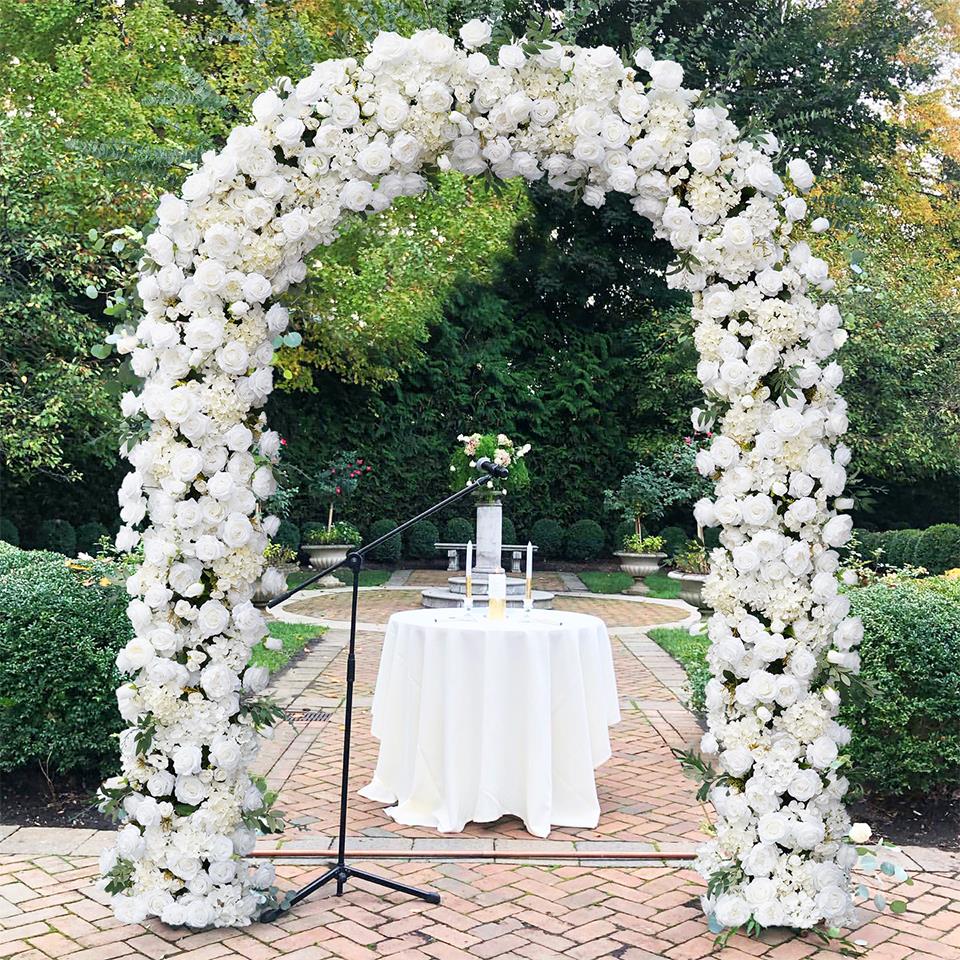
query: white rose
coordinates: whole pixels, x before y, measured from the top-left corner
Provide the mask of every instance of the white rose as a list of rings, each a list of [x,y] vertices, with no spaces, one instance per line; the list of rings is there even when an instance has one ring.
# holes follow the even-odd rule
[[[253,535],[253,530],[250,520],[245,516],[239,513],[232,513],[227,517],[222,526],[220,533],[221,538],[226,545],[232,548],[239,548],[248,543]]]
[[[735,304],[735,297],[732,291],[724,285],[718,284],[707,288],[702,297],[702,309],[710,316],[718,319],[725,317],[731,313]]]
[[[459,31],[460,38],[465,48],[472,50],[482,47],[490,42],[492,35],[492,27],[488,21],[474,18],[463,25]]]
[[[806,214],[807,206],[806,201],[799,197],[788,197],[783,204],[785,214],[789,220],[794,221],[803,219]]]
[[[406,120],[409,113],[409,103],[407,99],[392,91],[388,91],[381,96],[378,102],[376,116],[378,126],[383,130],[392,132],[400,129]]]
[[[831,885],[823,888],[816,893],[816,906],[818,910],[827,919],[844,917],[851,906],[851,897],[847,891],[838,886]]]
[[[822,536],[825,543],[832,547],[839,547],[847,543],[852,534],[852,519],[850,515],[839,515],[831,518],[823,527]]]
[[[727,247],[734,250],[743,250],[750,249],[754,242],[754,235],[750,222],[741,217],[733,217],[725,222],[722,232],[722,240]]]
[[[618,108],[621,115],[626,122],[631,124],[638,123],[646,114],[649,108],[649,99],[636,88],[624,85],[619,95],[618,102]]]
[[[861,845],[865,844],[870,840],[872,833],[870,826],[864,822],[857,822],[852,825],[848,835],[850,840],[855,844]]]
[[[270,280],[258,273],[251,273],[246,276],[242,283],[242,288],[245,299],[251,303],[260,303],[266,300],[272,294],[272,286]]]
[[[746,747],[736,747],[723,751],[720,755],[720,762],[724,769],[733,777],[741,777],[747,773],[753,765],[753,756]]]
[[[421,143],[409,133],[404,132],[399,134],[394,138],[391,148],[392,155],[401,165],[409,167],[415,164],[420,155],[422,148]]]
[[[230,614],[226,607],[217,600],[207,600],[199,609],[196,625],[202,635],[208,637],[222,633],[228,625],[230,620]]]
[[[662,90],[677,90],[682,86],[684,72],[681,65],[675,62],[666,60],[659,60],[650,64],[648,70],[654,86]]]
[[[146,782],[147,789],[152,796],[157,797],[166,797],[170,795],[173,789],[175,780],[173,774],[166,770],[154,772]]]
[[[373,176],[383,173],[390,168],[392,157],[389,145],[383,141],[373,141],[357,154],[356,163],[364,173]]]
[[[819,794],[823,788],[823,783],[821,777],[814,769],[803,769],[798,772],[789,783],[788,790],[791,796],[802,802],[806,802]]]
[[[498,52],[498,64],[502,67],[510,69],[521,69],[527,60],[520,44],[501,45]]]
[[[283,146],[292,146],[300,142],[302,136],[305,130],[304,122],[298,117],[287,117],[276,127],[275,136],[278,142]]]
[[[340,195],[340,202],[347,209],[357,212],[365,210],[373,200],[373,188],[369,182],[362,180],[349,180],[343,185]]]
[[[786,846],[791,833],[791,826],[787,817],[781,811],[772,811],[761,816],[757,823],[757,831],[758,837],[762,843],[779,843]]]
[[[800,191],[806,192],[813,184],[815,179],[811,169],[807,161],[799,158],[795,158],[788,163],[787,167],[789,176]]]
[[[199,777],[188,775],[177,777],[174,793],[178,801],[186,804],[197,805],[208,796],[208,789]]]
[[[450,63],[454,59],[456,52],[453,39],[442,34],[436,28],[415,33],[411,39],[412,43],[420,57],[429,64],[442,65]]]
[[[167,226],[179,223],[187,217],[188,211],[188,206],[183,200],[170,194],[163,194],[160,199],[157,210],[158,220],[161,226]]]
[[[826,218],[822,217],[818,217],[813,220],[811,224],[811,230],[815,233],[822,233],[829,229],[830,225],[830,221]]]
[[[404,58],[408,53],[410,46],[410,40],[393,32],[384,32],[378,34],[371,44],[371,52],[384,64],[394,63]]]
[[[449,112],[453,102],[451,92],[446,85],[438,81],[431,81],[421,86],[418,96],[419,103],[427,112],[444,114]]]
[[[758,288],[764,294],[769,297],[777,297],[783,286],[783,276],[781,272],[771,268],[767,268],[756,275],[755,280]]]
[[[210,699],[220,699],[229,695],[238,689],[240,684],[239,679],[227,666],[221,663],[212,663],[203,668],[201,672],[200,685]]]
[[[239,766],[242,760],[242,752],[240,746],[235,740],[228,738],[219,738],[211,744],[210,755],[211,759],[216,766],[227,769],[233,769]]]
[[[723,927],[734,928],[742,926],[751,916],[751,907],[743,897],[730,893],[724,893],[718,898],[713,911],[717,922]]]
[[[534,101],[531,107],[530,116],[534,123],[541,125],[547,125],[557,116],[558,108],[556,101],[542,98]]]
[[[196,558],[205,563],[208,563],[223,556],[224,548],[220,540],[214,536],[205,534],[199,537],[194,544],[194,551]]]
[[[246,347],[240,341],[232,340],[216,351],[216,360],[221,369],[227,374],[239,375],[247,372],[250,361],[249,354]]]
[[[721,157],[719,145],[715,141],[705,138],[694,141],[687,150],[689,163],[695,170],[709,174],[714,172],[719,165]]]
[[[826,736],[819,736],[807,747],[807,757],[812,766],[822,769],[830,766],[836,759],[838,755],[838,748],[834,740]]]

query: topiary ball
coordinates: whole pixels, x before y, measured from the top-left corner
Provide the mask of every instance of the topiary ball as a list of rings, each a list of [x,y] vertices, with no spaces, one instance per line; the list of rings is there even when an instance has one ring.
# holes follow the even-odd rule
[[[69,557],[75,557],[77,549],[77,538],[74,526],[68,521],[61,519],[47,519],[42,522],[37,529],[37,546],[41,549],[48,550],[63,554]]]
[[[371,560],[387,564],[398,564],[400,560],[402,551],[402,535],[397,535],[379,546],[368,555]],[[379,538],[398,525],[394,520],[386,519],[381,519],[373,522],[368,529],[365,542],[369,543]]]
[[[98,522],[88,522],[78,526],[76,530],[76,543],[78,552],[83,552],[95,557],[100,550],[99,543],[100,539],[109,535],[106,526]]]
[[[273,538],[274,542],[295,552],[299,550],[301,543],[301,535],[299,527],[294,523],[288,520],[281,520],[277,532]]]
[[[435,545],[439,540],[439,531],[436,525],[429,520],[422,520],[407,532],[407,555],[413,559],[426,560],[435,558],[437,554]]]
[[[465,518],[457,516],[448,520],[443,529],[443,538],[444,542],[462,544],[475,540],[474,529],[472,522]]]
[[[603,554],[604,546],[604,537],[603,530],[597,522],[587,519],[583,519],[573,524],[567,529],[564,539],[564,554],[567,559],[579,562],[590,562],[596,560]]]
[[[938,575],[949,569],[960,567],[960,526],[948,523],[934,525],[922,531],[918,537],[914,548],[913,563],[927,569],[931,574]]]
[[[660,531],[659,535],[664,539],[663,551],[671,558],[684,549],[690,538],[686,531],[677,526],[669,526]]]
[[[530,538],[533,544],[538,547],[539,556],[545,559],[556,559],[560,557],[562,552],[564,531],[562,525],[556,520],[544,518],[534,522],[530,532]]]

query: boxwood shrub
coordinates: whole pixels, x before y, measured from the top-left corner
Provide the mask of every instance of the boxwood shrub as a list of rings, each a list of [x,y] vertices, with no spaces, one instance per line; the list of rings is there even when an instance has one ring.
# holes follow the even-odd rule
[[[77,548],[77,537],[75,528],[70,522],[62,519],[47,519],[40,523],[36,532],[36,546],[43,550],[50,550],[71,557],[75,557]]]
[[[508,517],[503,517],[502,522],[502,544],[518,544],[517,531],[514,523],[512,519]]]
[[[114,696],[120,680],[114,665],[116,655],[133,634],[126,612],[127,598],[122,586],[101,585],[110,568],[100,563],[87,564],[83,570],[68,569],[63,555],[19,550],[0,545],[0,710],[0,772],[40,765],[50,774],[106,775],[118,767],[117,742],[113,735],[123,727]]]
[[[534,545],[539,546],[538,557],[545,559],[558,559],[562,552],[564,531],[560,523],[552,519],[545,518],[536,521],[531,528],[530,537]]]
[[[660,531],[659,536],[663,537],[664,541],[663,551],[671,558],[676,554],[683,551],[691,538],[686,531],[677,526],[669,526]]]
[[[912,562],[916,565],[925,567],[931,574],[943,574],[946,570],[960,567],[960,525],[945,523],[932,526],[922,531],[917,539]]]
[[[572,524],[566,532],[564,539],[564,554],[567,559],[579,562],[589,562],[597,559],[603,554],[605,538],[602,528],[595,520],[583,519]]]
[[[473,523],[469,520],[463,517],[456,516],[449,519],[444,526],[443,531],[443,538],[444,542],[453,543],[461,543],[466,544],[468,541],[475,540]]]
[[[843,708],[842,719],[854,731],[850,749],[854,763],[853,774],[874,796],[920,795],[960,786],[960,642],[960,590],[955,598],[912,582],[894,585],[878,584],[850,592],[853,612],[863,618],[865,633],[861,649],[863,677],[878,690],[875,697],[855,693]]]
[[[402,536],[398,535],[377,548],[368,555],[371,560],[378,562],[390,564],[398,564],[400,560],[402,551]],[[375,540],[398,525],[394,520],[386,519],[373,521],[368,530],[364,541],[368,543]]]
[[[99,542],[102,537],[108,536],[109,532],[105,525],[94,521],[79,525],[76,529],[76,547],[78,552],[83,552],[95,557],[99,549]]]
[[[895,567],[901,567],[907,564],[913,564],[914,560],[916,545],[920,535],[920,530],[910,528],[890,531],[884,534],[882,544],[885,551],[884,561],[888,564]]]
[[[20,544],[20,538],[18,529],[10,520],[4,517],[0,519],[0,541],[16,546]]]
[[[299,551],[301,540],[300,528],[294,523],[288,520],[281,520],[276,534],[273,539],[278,544],[295,552]]]
[[[408,531],[406,540],[407,544],[407,555],[413,559],[424,560],[433,559],[438,556],[435,545],[440,539],[438,527],[431,520],[422,520]]]

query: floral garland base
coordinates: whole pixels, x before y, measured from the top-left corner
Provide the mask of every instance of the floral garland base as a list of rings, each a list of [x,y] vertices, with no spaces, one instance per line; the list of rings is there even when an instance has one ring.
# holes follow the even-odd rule
[[[266,631],[250,601],[277,518],[262,516],[260,504],[275,491],[271,468],[279,443],[259,412],[272,390],[272,357],[289,315],[275,300],[306,275],[305,256],[318,245],[332,243],[345,217],[382,211],[396,198],[425,192],[424,168],[546,182],[598,208],[610,192],[622,193],[678,255],[667,284],[692,293],[699,376],[710,404],[696,425],[714,424],[715,436],[697,458],[700,471],[715,480],[716,496],[696,504],[698,522],[723,528],[704,595],[712,608],[707,750],[718,758],[708,792],[717,812],[716,836],[702,849],[697,866],[711,883],[703,907],[720,927],[839,925],[851,916],[850,849],[838,754],[850,736],[837,722],[840,676],[857,670],[861,629],[836,587],[837,551],[852,529],[843,494],[849,450],[838,442],[848,426],[839,366],[829,359],[844,340],[838,309],[814,298],[831,290],[826,263],[791,235],[805,216],[812,173],[802,158],[788,162],[789,191],[773,163],[781,149],[773,135],[744,139],[723,108],[683,84],[683,66],[640,50],[629,65],[610,47],[584,48],[542,41],[491,45],[491,24],[474,19],[453,39],[434,30],[378,35],[363,58],[326,61],[296,83],[284,78],[254,100],[252,122],[233,129],[222,151],[206,153],[177,196],[162,196],[141,267],[142,320],[116,340],[144,387],[123,397],[124,415],[149,422],[149,433],[126,452],[133,469],[122,484],[120,548],[143,547],[144,563],[128,584],[135,637],[117,658],[129,679],[120,689],[122,775],[104,785],[103,798],[127,819],[102,865],[117,917],[132,922],[150,916],[195,927],[248,924],[275,896],[270,868],[247,865],[257,831],[277,828],[269,792],[247,772],[277,713],[256,697],[268,681],[265,670],[247,665],[252,646]]]

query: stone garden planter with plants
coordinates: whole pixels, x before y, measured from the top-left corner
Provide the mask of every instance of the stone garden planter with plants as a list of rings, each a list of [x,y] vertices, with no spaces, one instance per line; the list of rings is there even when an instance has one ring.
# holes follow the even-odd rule
[[[339,521],[331,526],[324,527],[320,525],[306,526],[301,549],[307,554],[309,563],[312,568],[319,571],[344,560],[351,549],[361,543],[360,533],[353,525],[343,521]],[[317,582],[320,587],[342,587],[341,581],[331,574]]]
[[[634,578],[635,583],[625,590],[626,594],[643,595],[649,592],[644,580],[646,577],[658,571],[666,556],[661,550],[663,543],[663,537],[654,536],[643,538],[636,534],[623,539],[624,550],[615,553],[623,572]]]
[[[668,577],[680,581],[680,599],[700,609],[706,609],[702,596],[702,588],[709,572],[709,563],[704,545],[698,540],[690,540],[682,551],[676,553],[673,562],[676,569],[668,573]]]

